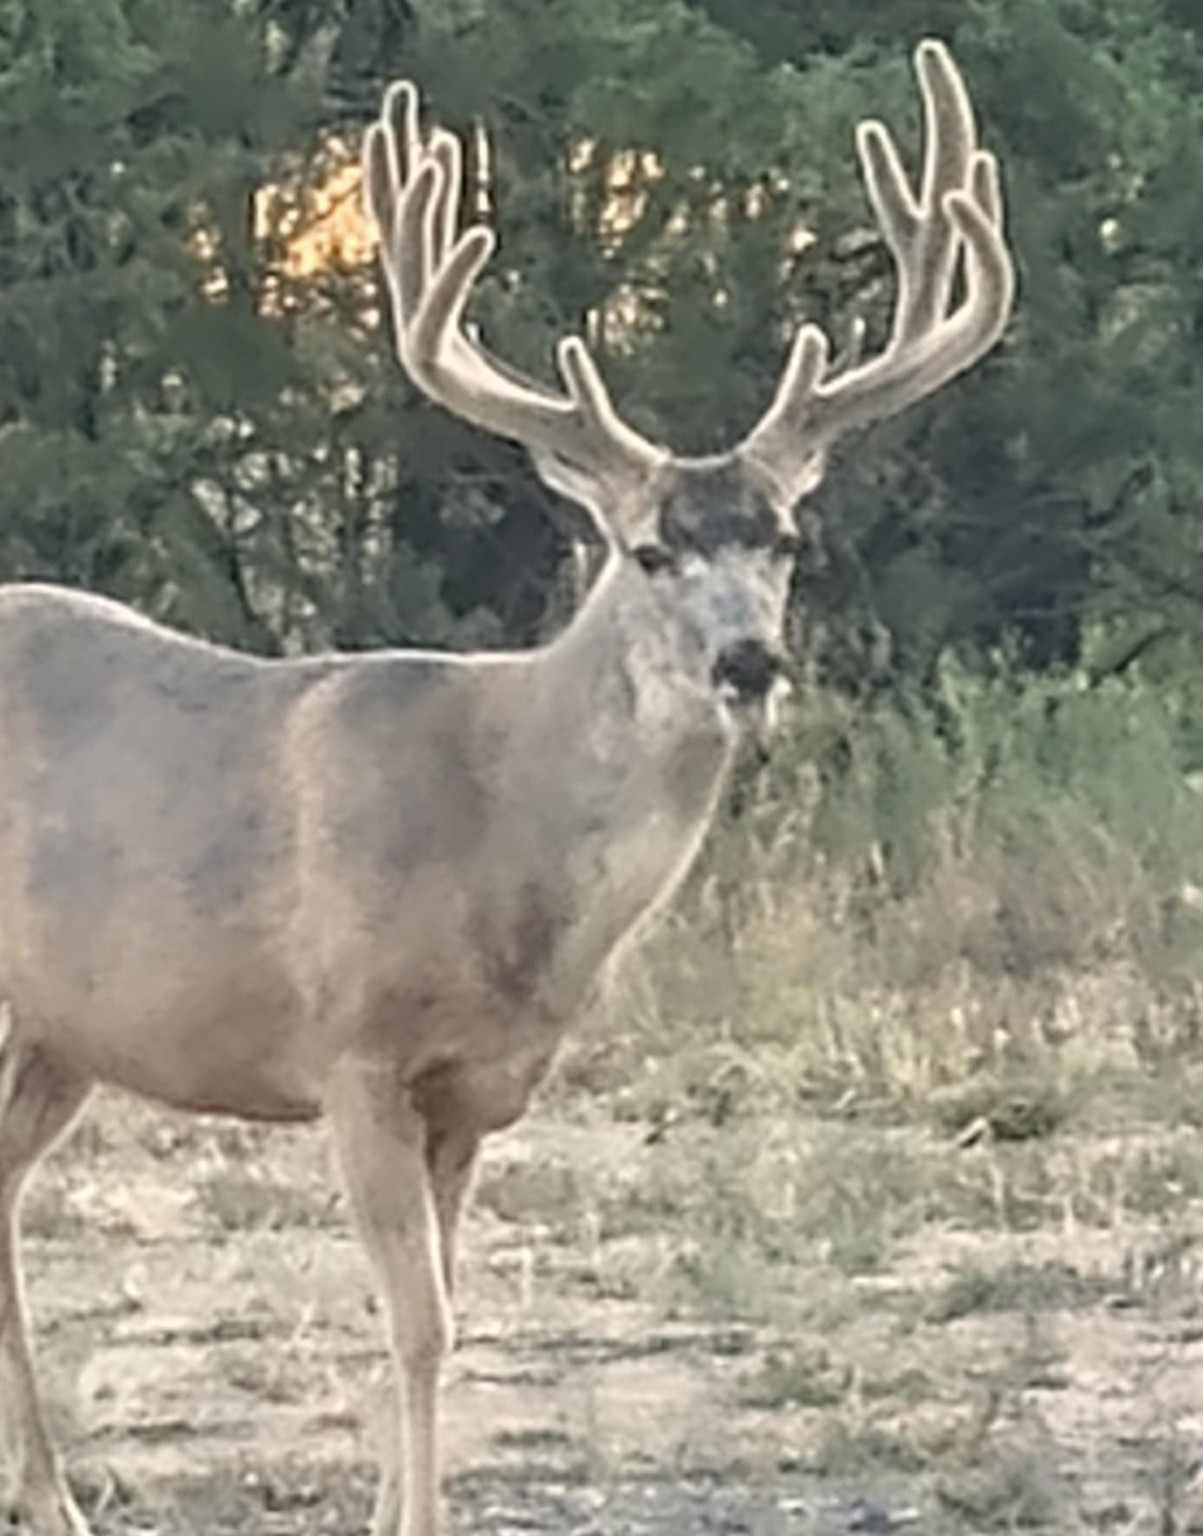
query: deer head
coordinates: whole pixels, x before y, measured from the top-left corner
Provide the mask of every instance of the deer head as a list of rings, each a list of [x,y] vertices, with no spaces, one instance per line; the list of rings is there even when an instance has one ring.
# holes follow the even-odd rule
[[[561,339],[555,351],[562,392],[553,392],[495,360],[464,322],[465,306],[496,244],[493,230],[476,223],[461,231],[462,154],[457,138],[438,127],[423,131],[416,89],[407,81],[391,86],[363,148],[368,209],[377,224],[400,361],[414,384],[463,419],[525,445],[544,483],[589,510],[613,559],[635,566],[666,614],[695,630],[711,683],[731,705],[760,703],[769,692],[780,665],[789,580],[799,544],[797,505],[820,484],[831,446],[846,433],[902,411],[973,365],[1000,338],[1012,306],[1014,277],[1003,234],[1002,204],[995,157],[979,147],[967,91],[946,47],[929,39],[917,49],[915,64],[924,107],[925,153],[918,191],[911,186],[890,133],[876,120],[859,124],[856,143],[868,194],[897,272],[897,294],[889,340],[879,356],[832,361],[828,337],[813,323],[800,327],[774,400],[746,438],[727,454],[685,458],[644,438],[620,419],[586,345],[577,336]]]

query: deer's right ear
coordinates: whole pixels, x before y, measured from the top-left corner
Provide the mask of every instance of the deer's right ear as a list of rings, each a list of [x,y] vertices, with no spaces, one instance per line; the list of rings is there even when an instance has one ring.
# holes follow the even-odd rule
[[[601,475],[552,450],[531,450],[531,458],[537,473],[547,487],[587,511],[598,531],[610,547],[630,547],[658,539],[659,522],[656,471],[650,469],[647,475]],[[664,453],[662,462],[669,463],[669,455]]]
[[[594,473],[549,450],[533,450],[530,456],[540,480],[550,489],[586,511],[600,534],[611,544],[616,543],[616,536],[604,512],[602,486]]]

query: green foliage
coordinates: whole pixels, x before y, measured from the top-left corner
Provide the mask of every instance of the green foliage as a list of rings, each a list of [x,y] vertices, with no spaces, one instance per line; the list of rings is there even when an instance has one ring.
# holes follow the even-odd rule
[[[191,489],[211,460],[214,417],[238,393],[252,410],[258,394],[279,390],[289,368],[276,337],[243,305],[237,322],[203,296],[205,265],[194,241],[197,208],[227,209],[237,189],[254,183],[260,146],[278,133],[280,103],[258,67],[253,36],[233,17],[196,4],[12,2],[6,7],[0,45],[0,272],[0,421],[5,425],[5,485],[0,566],[8,576],[42,576],[102,588],[170,611],[169,591],[216,587],[210,627],[246,641],[264,640],[227,579],[213,580],[223,557],[223,529],[202,514]],[[226,263],[231,291],[239,275],[232,255]],[[189,388],[194,377],[206,380],[197,399]]]
[[[723,1133],[762,1106],[809,1102],[827,1114],[917,1117],[959,1143],[1038,1144],[1074,1122],[1113,1080],[1128,1083],[1196,1059],[1200,1039],[1197,953],[1203,934],[1203,798],[1181,768],[1181,715],[1161,692],[1132,675],[1093,686],[1077,671],[1031,678],[1001,664],[986,678],[946,663],[935,696],[854,706],[820,695],[796,736],[797,762],[779,764],[746,795],[736,826],[719,835],[680,909],[616,994],[602,1039],[585,1046],[571,1073],[615,1093],[622,1114],[647,1120],[665,1136],[683,1119]]]
[[[1133,645],[1198,644],[1199,460],[1195,422],[1200,394],[1196,339],[1203,212],[1198,193],[1203,30],[1192,9],[1165,1],[991,0],[981,5],[740,6],[705,0],[708,15],[753,43],[767,68],[794,66],[810,89],[829,77],[856,93],[855,113],[871,110],[893,123],[914,121],[913,91],[903,61],[916,36],[931,30],[950,41],[971,82],[986,142],[1001,156],[1022,283],[1017,317],[1004,348],[974,374],[834,467],[821,499],[832,563],[807,584],[806,598],[827,623],[827,675],[858,685],[867,674],[922,678],[947,646],[990,649],[1004,633],[1019,637],[1025,657],[1037,665],[1077,655],[1084,628],[1101,619],[1114,627],[1117,660]],[[873,284],[879,256],[853,264],[843,299],[865,302],[879,323],[887,294]],[[830,91],[823,102],[810,160],[827,168],[831,134],[845,129]],[[892,639],[885,663],[861,638],[865,626]],[[836,186],[823,189],[842,224],[849,211]]]
[[[462,626],[444,600],[439,559],[411,543],[397,510],[415,467],[398,472],[394,369],[363,340],[362,313],[369,296],[360,273],[299,274],[288,264],[289,244],[315,215],[310,194],[331,165],[311,49],[279,47],[279,34],[254,9],[220,0],[61,0],[27,5],[12,0],[0,20],[0,401],[5,473],[0,500],[0,575],[58,580],[111,592],[186,627],[251,648],[401,641],[417,631],[434,640],[488,637],[488,618]],[[446,496],[447,472],[424,475],[425,502],[435,509]],[[402,443],[423,429],[413,405],[399,411]],[[299,187],[297,195],[269,204],[257,200],[265,186]]]
[[[1111,636],[1097,669],[1121,668],[1136,651],[1178,674],[1199,649],[1196,579],[1203,480],[1196,419],[1203,53],[1198,19],[1175,0],[988,0],[980,6],[730,4],[722,0],[270,0],[6,0],[0,13],[0,408],[7,470],[0,498],[0,573],[49,576],[110,590],[187,625],[252,646],[528,640],[539,630],[573,521],[536,484],[524,457],[417,402],[370,329],[374,286],[361,266],[299,272],[288,256],[390,76],[411,73],[451,127],[488,126],[494,148],[490,194],[503,245],[476,314],[498,352],[546,378],[554,337],[584,328],[634,423],[688,451],[732,442],[771,395],[790,333],[805,313],[841,336],[856,313],[882,341],[893,283],[857,179],[851,127],[868,112],[888,120],[913,158],[919,117],[908,57],[922,32],[946,35],[971,81],[987,142],[1002,155],[1023,292],[1008,343],[970,377],[836,461],[819,500],[828,560],[799,579],[799,610],[822,677],[844,688],[929,684],[947,652],[986,654],[1008,635],[1027,664],[1076,659],[1089,632]],[[267,185],[285,189],[272,221],[255,197]],[[621,225],[613,223],[615,167],[625,167]]]
[[[643,1133],[649,1161],[625,1220],[675,1231],[683,1247],[672,1277],[676,1303],[728,1315],[790,1315],[789,1266],[806,1256],[858,1275],[885,1269],[944,1230],[1113,1227],[1135,1216],[1166,1219],[1203,1188],[1197,1126],[1203,1068],[1198,952],[1203,933],[1203,797],[1183,766],[1197,750],[1190,701],[1142,678],[1139,667],[1094,683],[1086,668],[1033,676],[1000,659],[987,674],[945,661],[932,688],[856,704],[826,693],[798,712],[796,758],[744,788],[737,827],[722,829],[681,903],[629,965],[592,1028],[571,1045],[564,1081]],[[990,1308],[1079,1304],[1069,1274],[1042,1265],[949,1287],[941,1317]],[[757,1388],[796,1403],[827,1382],[802,1362],[773,1364]]]

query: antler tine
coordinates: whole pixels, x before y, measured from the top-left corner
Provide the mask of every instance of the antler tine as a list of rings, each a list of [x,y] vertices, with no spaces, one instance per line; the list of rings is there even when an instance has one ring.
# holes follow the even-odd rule
[[[919,194],[914,193],[889,130],[875,120],[858,125],[857,147],[868,194],[897,271],[898,290],[889,341],[882,355],[839,371],[827,366],[827,338],[815,326],[804,326],[797,336],[774,401],[740,450],[750,464],[764,474],[777,494],[793,502],[814,481],[815,467],[834,441],[847,432],[902,410],[963,372],[999,340],[1009,315],[1014,295],[1014,272],[1004,239],[1002,201],[995,158],[979,148],[969,95],[946,47],[928,39],[916,51],[915,65],[924,104],[925,156]],[[960,305],[949,314],[958,262],[964,259],[965,295]]]
[[[976,129],[970,98],[947,48],[929,39],[916,50],[915,66],[924,107],[924,164],[919,201],[915,201],[893,139],[885,125],[873,119],[858,126],[857,147],[870,199],[899,271],[899,289],[891,340],[897,344],[925,333],[945,312],[959,248],[955,227],[942,214],[944,196],[966,187],[976,146]]]
[[[496,247],[494,232],[479,223],[459,232],[463,180],[461,147],[455,136],[436,126],[425,138],[420,127],[418,92],[410,82],[398,82],[386,92],[379,121],[368,130],[364,143],[364,183],[368,211],[378,228],[400,362],[415,384],[434,400],[474,424],[522,443],[547,473],[563,462],[595,482],[644,478],[666,455],[620,421],[598,370],[582,340],[569,337],[558,343],[555,358],[567,394],[557,394],[496,360],[464,326],[464,312],[475,285]]]

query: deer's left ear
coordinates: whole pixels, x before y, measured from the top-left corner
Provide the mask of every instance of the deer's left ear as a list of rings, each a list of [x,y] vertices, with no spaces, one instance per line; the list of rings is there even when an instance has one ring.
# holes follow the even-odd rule
[[[755,444],[745,444],[737,451],[746,472],[780,518],[794,522],[797,505],[817,490],[825,478],[827,465],[827,452],[821,447],[807,457],[799,456],[791,465],[788,473],[783,473],[769,457],[758,452]]]

